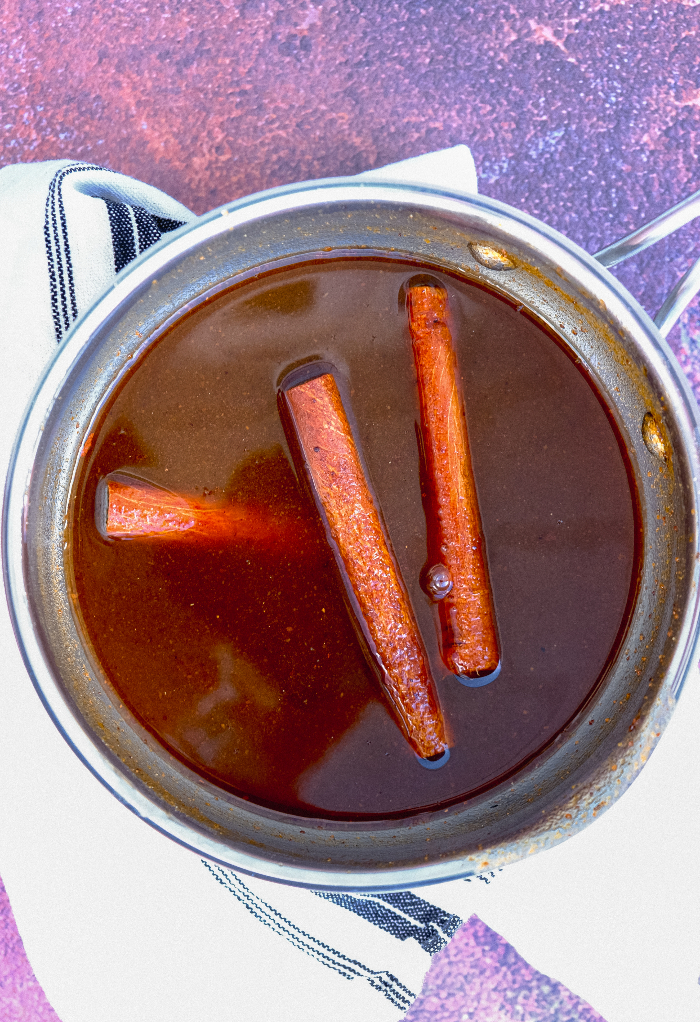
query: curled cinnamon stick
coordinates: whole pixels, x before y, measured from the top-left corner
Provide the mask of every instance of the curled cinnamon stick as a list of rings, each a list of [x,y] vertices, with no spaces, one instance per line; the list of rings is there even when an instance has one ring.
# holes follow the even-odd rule
[[[280,390],[281,411],[286,428],[293,431],[304,469],[336,559],[358,625],[407,740],[421,759],[437,758],[446,751],[444,725],[434,692],[427,658],[408,597],[391,546],[367,480],[335,379],[329,371],[297,383],[298,375],[290,374]]]
[[[428,575],[426,587],[438,604],[442,628],[442,655],[448,670],[466,679],[486,678],[499,668],[499,650],[466,426],[457,372],[456,357],[447,320],[447,293],[441,286],[413,285],[407,291],[409,323],[418,380],[422,434],[431,510],[429,526],[429,555],[433,563]]]
[[[98,531],[108,539],[186,539],[213,542],[249,542],[259,546],[275,549],[287,549],[307,540],[310,530],[287,516],[267,512],[263,509],[242,504],[212,504],[172,492],[125,473],[112,473],[100,481],[97,491],[95,517]]]

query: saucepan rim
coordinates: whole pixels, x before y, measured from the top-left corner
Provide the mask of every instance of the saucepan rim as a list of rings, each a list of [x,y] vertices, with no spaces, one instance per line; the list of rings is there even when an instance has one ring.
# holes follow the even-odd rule
[[[6,483],[2,537],[4,577],[13,626],[27,670],[43,704],[66,741],[92,773],[125,805],[167,836],[208,858],[253,875],[316,889],[341,890],[384,890],[411,887],[474,874],[483,865],[480,856],[434,856],[429,862],[395,866],[385,860],[374,869],[320,863],[302,864],[236,847],[188,821],[131,776],[77,716],[58,683],[40,637],[28,585],[27,548],[24,538],[33,473],[47,422],[67,393],[69,384],[80,373],[81,359],[94,337],[117,324],[123,313],[173,270],[232,231],[235,238],[246,227],[300,212],[341,208],[407,208],[458,223],[469,213],[511,239],[515,261],[519,248],[537,252],[544,263],[554,268],[562,287],[574,281],[593,295],[617,332],[611,343],[619,361],[644,349],[644,370],[661,396],[660,414],[673,425],[674,450],[682,449],[686,504],[697,521],[697,480],[700,474],[700,417],[690,388],[670,349],[646,313],[604,266],[567,238],[527,214],[487,197],[432,187],[354,178],[334,178],[271,189],[230,203],[175,231],[124,269],[111,289],[75,324],[44,373],[31,400],[15,442]],[[624,755],[629,759],[628,787],[662,732],[697,652],[700,608],[697,529],[688,542],[689,577],[684,585],[689,595],[677,641],[670,654],[665,674],[658,684],[657,711],[643,721]],[[590,807],[593,816],[576,821],[557,837],[564,814],[560,812],[523,831],[533,847],[544,848],[584,827],[597,813]],[[488,868],[523,857],[528,852],[523,839],[517,850],[493,856],[485,846]],[[501,286],[498,268],[476,267],[487,284],[497,291]],[[194,301],[216,282],[206,278],[206,265],[191,294]],[[129,357],[135,357],[153,338],[147,331],[141,349],[136,342]],[[630,372],[642,371],[632,357]],[[592,783],[592,792],[602,790],[599,782]]]

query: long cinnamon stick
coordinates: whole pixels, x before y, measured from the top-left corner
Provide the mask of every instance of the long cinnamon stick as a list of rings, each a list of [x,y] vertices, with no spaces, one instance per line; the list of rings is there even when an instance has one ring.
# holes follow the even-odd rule
[[[125,473],[112,473],[100,481],[96,496],[96,524],[102,535],[112,539],[186,539],[207,542],[248,542],[261,547],[275,549],[289,549],[309,540],[310,529],[294,519],[243,504],[212,504],[172,492]]]
[[[421,426],[432,512],[429,524],[429,543],[433,566],[429,574],[428,589],[438,602],[442,629],[442,655],[447,668],[458,676],[474,679],[492,674],[499,665],[499,650],[465,418],[458,380],[456,357],[447,320],[447,292],[441,287],[418,285],[408,287],[408,315],[419,388]]]
[[[439,757],[446,749],[444,725],[435,694],[426,655],[405,587],[360,459],[336,382],[330,371],[298,383],[283,384],[280,394],[284,423],[293,430],[307,476],[359,626],[406,737],[417,754],[424,759]]]

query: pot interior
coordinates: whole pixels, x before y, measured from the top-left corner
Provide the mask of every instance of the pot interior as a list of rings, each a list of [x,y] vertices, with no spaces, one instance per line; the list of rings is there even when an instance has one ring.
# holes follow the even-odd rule
[[[432,196],[425,192],[355,185],[277,195],[215,214],[140,260],[107,298],[75,329],[36,403],[47,402],[26,494],[23,570],[36,650],[28,653],[37,683],[64,733],[105,784],[153,825],[210,858],[253,873],[308,886],[363,889],[409,886],[495,868],[577,831],[626,789],[649,755],[671,711],[692,650],[697,616],[694,411],[676,370],[646,317],[610,276],[568,242],[523,215],[488,200]],[[599,683],[566,720],[557,735],[503,777],[434,808],[378,812],[366,818],[309,812],[250,801],[190,768],[141,725],[106,678],[82,627],[70,554],[66,554],[81,467],[96,429],[122,384],[154,344],[204,308],[212,309],[243,282],[308,261],[319,264],[371,256],[393,265],[416,265],[474,284],[547,330],[586,374],[609,413],[624,453],[634,498],[637,541],[629,603],[622,614],[623,627]]]

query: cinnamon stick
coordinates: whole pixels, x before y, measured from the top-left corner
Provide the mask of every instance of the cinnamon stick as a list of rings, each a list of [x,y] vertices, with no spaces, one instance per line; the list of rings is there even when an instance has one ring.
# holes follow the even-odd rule
[[[303,524],[286,516],[243,504],[212,504],[172,492],[125,473],[112,473],[100,481],[96,496],[96,524],[102,536],[113,539],[186,539],[210,542],[249,542],[259,546],[276,549],[292,548],[308,540],[311,530]]]
[[[292,374],[280,390],[281,415],[288,430],[292,429],[305,471],[346,588],[347,596],[368,649],[407,740],[421,759],[440,757],[446,750],[444,725],[435,695],[427,658],[403,581],[366,476],[336,382],[330,371],[298,383]]]
[[[438,603],[442,630],[442,657],[448,669],[457,675],[474,679],[492,674],[499,665],[499,650],[466,424],[458,379],[456,357],[447,320],[447,292],[441,287],[417,285],[408,287],[408,315],[418,382],[422,434],[431,510],[429,525],[430,554],[433,564],[428,576],[427,589]]]

